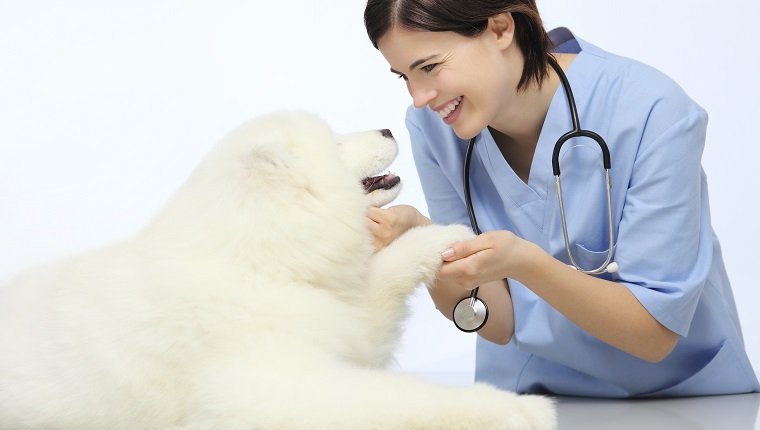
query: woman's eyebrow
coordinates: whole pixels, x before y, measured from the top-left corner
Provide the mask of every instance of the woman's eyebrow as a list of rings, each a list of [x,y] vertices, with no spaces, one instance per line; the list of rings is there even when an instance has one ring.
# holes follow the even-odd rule
[[[415,61],[408,67],[410,71],[416,67],[437,56],[437,54],[434,54]],[[391,68],[390,71],[393,73],[401,75],[403,74]]]

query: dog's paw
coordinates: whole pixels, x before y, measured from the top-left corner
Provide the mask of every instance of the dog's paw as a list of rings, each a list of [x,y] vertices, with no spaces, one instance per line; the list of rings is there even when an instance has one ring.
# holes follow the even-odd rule
[[[461,428],[481,429],[494,429],[555,430],[557,426],[556,408],[552,400],[546,397],[531,395],[519,395],[515,393],[499,390],[493,387],[476,384],[466,389],[468,402],[473,402],[469,406],[460,402],[458,409],[471,410],[476,407],[478,411],[477,416],[459,416],[452,419],[452,421],[458,418],[463,422]],[[460,428],[456,425],[451,428]]]
[[[433,225],[422,227],[418,227],[410,230],[397,240],[410,243],[410,247],[415,246],[419,248],[421,253],[426,254],[434,254],[439,258],[444,250],[457,242],[469,240],[475,237],[470,227],[464,225],[455,224],[451,225]]]
[[[432,225],[411,229],[402,235],[376,255],[374,263],[374,272],[380,276],[387,277],[403,278],[409,280],[406,284],[414,286],[420,283],[431,285],[443,261],[441,254],[445,249],[457,242],[471,239],[475,236],[469,228],[463,225]]]

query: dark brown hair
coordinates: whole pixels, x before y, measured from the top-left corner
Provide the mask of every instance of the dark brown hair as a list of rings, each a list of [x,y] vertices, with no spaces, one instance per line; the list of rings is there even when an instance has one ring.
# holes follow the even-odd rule
[[[368,0],[364,14],[365,27],[375,49],[379,39],[394,26],[410,30],[432,31],[437,32],[452,31],[465,36],[473,37],[485,31],[488,25],[488,18],[501,13],[511,13],[515,21],[515,34],[518,45],[522,52],[525,60],[522,75],[517,88],[524,89],[532,79],[540,85],[548,74],[548,58],[552,44],[545,30],[537,8],[535,0]]]

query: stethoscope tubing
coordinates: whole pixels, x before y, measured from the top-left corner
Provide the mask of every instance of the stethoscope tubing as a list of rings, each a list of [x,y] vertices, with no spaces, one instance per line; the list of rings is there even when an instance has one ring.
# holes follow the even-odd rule
[[[570,266],[577,270],[590,275],[598,275],[607,272],[612,272],[618,270],[608,270],[614,263],[611,262],[612,258],[614,243],[612,216],[611,187],[611,177],[609,173],[609,169],[605,169],[605,183],[607,190],[607,217],[608,221],[609,247],[605,261],[597,268],[590,270],[582,269],[575,259],[570,246],[569,236],[566,219],[560,176],[555,175],[555,182],[558,198],[565,248],[570,262]]]
[[[598,134],[592,131],[582,129],[572,89],[569,83],[567,76],[553,57],[549,57],[549,62],[558,75],[565,93],[570,112],[573,129],[561,136],[554,145],[552,156],[552,166],[558,198],[565,247],[571,266],[577,270],[590,275],[597,275],[607,272],[617,271],[617,265],[612,262],[614,242],[614,230],[612,218],[612,204],[611,191],[612,185],[610,172],[611,166],[611,158],[609,149],[603,138]],[[600,148],[602,153],[602,160],[605,176],[606,197],[609,245],[606,259],[599,267],[589,270],[584,269],[577,263],[571,250],[563,197],[561,182],[560,162],[559,161],[561,148],[565,142],[578,137],[585,137],[594,140]]]
[[[565,93],[571,117],[572,125],[572,129],[559,138],[554,147],[552,157],[552,167],[554,176],[558,177],[560,173],[559,155],[563,144],[572,138],[581,137],[587,137],[592,139],[599,145],[602,152],[603,164],[605,170],[609,171],[611,167],[611,159],[609,150],[607,145],[603,138],[595,132],[588,130],[583,130],[581,127],[573,92],[566,75],[554,58],[550,56],[549,63],[558,75]]]
[[[462,299],[455,305],[452,315],[452,320],[457,328],[464,332],[470,333],[478,331],[484,326],[488,319],[489,313],[487,304],[477,296],[479,290],[479,286],[471,290],[470,296]],[[470,181],[469,172],[471,159],[475,144],[475,136],[470,141],[466,150],[463,172],[464,195],[469,218],[472,230],[477,235],[481,234],[473,208],[470,190]],[[463,313],[461,306],[470,306],[474,321],[461,321],[459,316]]]
[[[611,160],[609,148],[603,138],[594,131],[582,130],[573,93],[566,75],[554,58],[550,56],[549,63],[558,75],[565,93],[571,116],[573,128],[559,138],[555,144],[552,155],[552,166],[558,198],[564,243],[571,267],[577,270],[590,275],[597,275],[607,272],[613,272],[617,270],[617,264],[612,261],[614,242],[614,230],[612,216],[612,202],[611,191],[612,185],[610,172],[611,166]],[[593,140],[600,146],[605,177],[608,228],[609,246],[606,258],[602,265],[592,270],[586,270],[580,267],[575,259],[571,249],[568,231],[560,175],[560,165],[559,161],[562,145],[569,140],[578,137],[585,137]],[[475,287],[471,292],[470,296],[461,299],[454,308],[453,321],[460,330],[467,332],[477,331],[484,325],[488,315],[488,309],[486,303],[476,296],[480,287]],[[469,140],[464,159],[463,174],[464,196],[469,219],[474,234],[481,234],[473,207],[470,186],[470,164],[477,137],[477,135]],[[456,320],[459,306],[467,304],[468,301],[474,313],[477,306],[485,309],[484,320],[476,327],[468,327]]]

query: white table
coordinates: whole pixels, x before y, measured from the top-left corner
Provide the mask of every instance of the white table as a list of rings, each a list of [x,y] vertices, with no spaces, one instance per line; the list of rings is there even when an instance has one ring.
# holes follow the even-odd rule
[[[756,430],[760,430],[760,392],[751,394],[663,399],[629,399],[621,400],[568,397],[555,397],[559,425],[557,430]],[[469,372],[433,372],[415,371],[416,376],[438,383],[457,386],[473,384],[473,375]]]
[[[564,397],[557,397],[559,430],[658,430],[662,429],[673,430],[760,430],[760,421],[758,421],[758,410],[760,406],[760,393],[753,394],[670,399],[618,400],[591,399]]]

